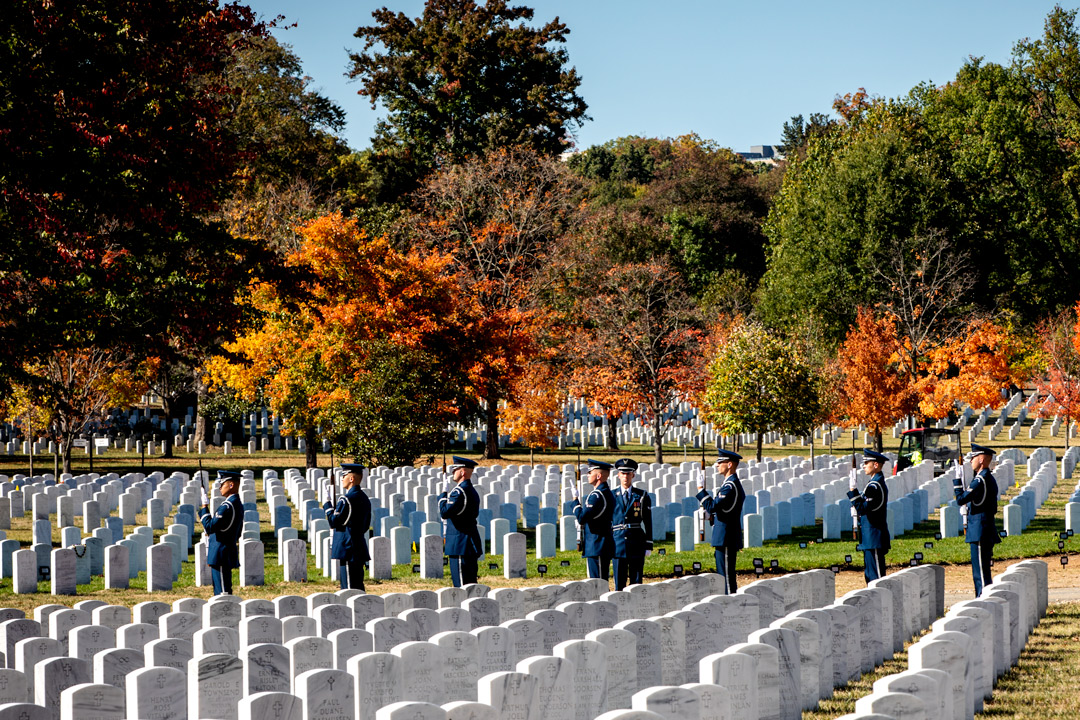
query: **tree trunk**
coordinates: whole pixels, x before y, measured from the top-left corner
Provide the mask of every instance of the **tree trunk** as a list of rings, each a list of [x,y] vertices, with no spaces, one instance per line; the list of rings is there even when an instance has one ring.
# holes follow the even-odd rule
[[[663,449],[662,418],[662,411],[658,410],[653,412],[653,426],[654,436],[653,440],[654,452],[654,462],[663,463]]]
[[[883,437],[882,432],[880,426],[875,426],[874,435],[874,439],[875,451],[879,453],[883,451]]]
[[[619,447],[617,443],[617,428],[615,423],[609,416],[608,419],[605,450],[619,451]]]
[[[763,432],[757,432],[756,435],[756,458],[759,463],[762,459],[763,439]]]
[[[61,435],[62,451],[62,473],[72,473],[71,450],[72,452],[71,443],[73,436],[68,436],[66,433]]]
[[[305,462],[307,468],[313,468],[317,467],[317,445],[318,439],[315,427],[304,427],[305,451]]]
[[[196,394],[197,398],[196,417],[194,436],[196,447],[200,441],[208,443],[209,437],[206,418],[204,414],[204,404],[208,397],[207,388],[201,377],[196,377]]]
[[[162,403],[165,427],[163,443],[162,444],[163,450],[161,458],[170,458],[174,457],[173,450],[174,438],[171,434],[171,405],[169,400],[163,394],[162,399]]]
[[[501,459],[498,442],[499,436],[498,397],[495,393],[490,393],[486,399],[487,404],[486,419],[486,438],[484,456],[487,459]]]

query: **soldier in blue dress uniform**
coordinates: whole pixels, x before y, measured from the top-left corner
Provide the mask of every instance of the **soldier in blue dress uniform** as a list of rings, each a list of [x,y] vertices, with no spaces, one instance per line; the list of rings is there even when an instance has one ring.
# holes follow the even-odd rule
[[[639,584],[643,582],[644,558],[652,552],[652,528],[651,500],[645,491],[632,485],[639,464],[632,459],[622,458],[614,464],[619,483],[614,492],[614,506],[612,532],[614,547],[613,569],[615,578],[615,590],[623,590],[627,584]]]
[[[367,544],[366,534],[371,524],[371,506],[369,498],[360,487],[364,466],[359,464],[341,464],[343,495],[334,503],[327,501],[323,506],[328,523],[334,532],[331,547],[331,559],[340,560],[340,585],[342,589],[351,588],[364,590],[364,568],[370,557]]]
[[[863,450],[863,469],[870,479],[863,491],[859,492],[854,476],[850,481],[848,496],[858,516],[861,541],[856,549],[864,552],[864,575],[867,582],[886,576],[886,554],[892,545],[887,519],[888,490],[882,469],[888,458],[883,454],[869,450]]]
[[[201,490],[202,506],[199,511],[199,517],[207,538],[207,563],[210,567],[214,595],[232,594],[232,569],[240,567],[238,545],[242,533],[244,513],[239,494],[240,472],[220,470],[217,479],[221,494],[226,499],[219,506],[212,517],[209,511],[209,500],[205,490]]]
[[[970,548],[975,596],[979,597],[984,587],[992,582],[991,569],[993,547],[1000,541],[995,516],[997,511],[999,488],[989,468],[994,454],[992,449],[973,443],[967,457],[972,466],[974,477],[969,488],[965,491],[958,477],[953,480],[954,493],[958,505],[969,505],[965,539]]]
[[[588,577],[609,580],[611,561],[614,555],[614,542],[612,534],[612,519],[615,507],[614,497],[608,485],[608,480],[612,465],[603,461],[588,459],[589,470],[587,480],[594,489],[587,495],[583,507],[579,502],[576,487],[572,487],[574,516],[583,527],[584,543],[582,555],[587,561]]]
[[[737,475],[737,468],[742,456],[732,451],[719,450],[715,466],[724,478],[714,497],[705,489],[703,474],[698,486],[697,498],[712,524],[711,544],[714,548],[716,572],[725,577],[729,595],[737,590],[735,569],[738,550],[743,547],[742,512],[746,494]]]
[[[471,483],[471,476],[477,463],[467,458],[452,456],[453,464],[448,467],[455,485],[450,491],[451,478],[447,478],[443,491],[439,497],[440,517],[446,520],[444,553],[448,556],[451,578],[455,587],[478,582],[478,560],[482,553],[482,543],[477,526],[477,519],[480,507],[479,495]]]

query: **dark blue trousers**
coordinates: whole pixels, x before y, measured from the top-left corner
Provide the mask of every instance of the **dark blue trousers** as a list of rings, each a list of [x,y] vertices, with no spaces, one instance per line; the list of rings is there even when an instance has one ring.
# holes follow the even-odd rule
[[[478,558],[474,557],[456,556],[449,556],[449,565],[453,587],[460,587],[465,584],[472,584],[478,582]]]
[[[992,582],[991,568],[993,544],[981,542],[970,543],[973,579],[976,598],[980,596],[984,587]]]
[[[217,566],[211,566],[211,577],[214,595],[227,594],[232,594],[232,568],[224,568]]]
[[[627,584],[639,584],[643,582],[643,575],[644,557],[622,558],[616,557],[612,559],[615,590],[623,590]]]
[[[350,562],[339,561],[340,565],[339,569],[341,590],[350,588],[355,589],[364,590],[364,571],[365,563],[361,561],[348,561]]]
[[[728,594],[735,594],[737,587],[737,580],[735,571],[738,548],[733,546],[714,546],[714,555],[716,566],[716,572],[725,578]]]
[[[610,571],[612,558],[607,556],[595,556],[591,557],[586,557],[588,574],[588,578],[598,578],[607,580],[610,579]]]
[[[886,563],[885,559],[887,551],[882,549],[868,549],[864,551],[864,574],[867,584],[873,580],[886,576]]]

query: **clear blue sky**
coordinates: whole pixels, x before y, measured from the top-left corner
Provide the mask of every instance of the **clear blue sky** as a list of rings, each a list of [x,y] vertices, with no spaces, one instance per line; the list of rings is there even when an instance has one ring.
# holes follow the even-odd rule
[[[896,98],[924,80],[943,85],[951,79],[969,55],[1007,64],[1016,40],[1041,36],[1044,19],[1056,3],[1049,0],[883,0],[736,2],[711,0],[514,0],[535,8],[537,22],[559,17],[571,30],[566,48],[583,81],[579,90],[593,118],[577,131],[577,146],[584,148],[622,136],[672,137],[691,132],[736,150],[779,142],[783,123],[794,115],[830,111],[834,97],[864,87],[873,95]],[[372,24],[371,12],[382,5],[418,18],[423,0],[247,0],[267,20],[279,14],[298,26],[274,33],[297,53],[315,88],[341,105],[347,114],[346,140],[356,149],[366,148],[382,111],[357,94],[358,84],[345,79],[349,50],[360,51],[363,43],[352,36],[357,27]]]

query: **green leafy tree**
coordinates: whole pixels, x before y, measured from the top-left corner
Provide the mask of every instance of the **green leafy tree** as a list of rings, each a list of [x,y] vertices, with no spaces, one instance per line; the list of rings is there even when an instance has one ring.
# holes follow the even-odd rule
[[[209,219],[219,208],[240,163],[240,148],[229,126],[230,91],[222,79],[238,48],[265,32],[246,7],[203,0],[46,2],[14,0],[5,4],[0,55],[0,177],[4,177],[0,200],[0,297],[0,377],[26,374],[26,359],[71,350],[169,355],[209,344],[230,333],[240,313],[230,300],[261,258],[257,244],[229,235],[221,224]]]
[[[1060,180],[1071,196],[1073,213],[1080,213],[1080,31],[1076,28],[1077,10],[1066,10],[1057,5],[1047,16],[1042,37],[1035,40],[1025,39],[1017,43],[1014,49],[1014,66],[1022,76],[1029,90],[1032,115],[1037,121],[1056,141],[1056,154],[1060,155],[1064,165]]]
[[[821,380],[796,347],[762,326],[750,323],[740,323],[732,329],[708,367],[704,399],[706,407],[705,419],[714,423],[726,434],[757,433],[757,459],[762,460],[763,433],[774,430],[785,433],[808,433],[811,426],[822,414],[822,403],[819,390]]]
[[[238,139],[243,161],[237,172],[237,187],[222,209],[232,233],[264,241],[283,255],[298,249],[302,240],[294,229],[301,223],[329,211],[353,206],[358,200],[350,195],[366,176],[338,135],[344,128],[345,113],[337,104],[310,88],[311,79],[303,74],[300,61],[290,48],[271,36],[257,37],[239,48],[223,77],[229,88],[229,131]]]
[[[812,113],[806,121],[802,114],[794,116],[783,125],[781,143],[777,146],[777,150],[784,155],[791,156],[804,151],[809,141],[813,138],[824,134],[835,128],[837,122],[822,113]]]
[[[363,52],[351,53],[349,76],[362,82],[361,94],[386,107],[389,115],[378,124],[373,142],[373,167],[382,178],[383,199],[394,199],[416,187],[420,179],[437,166],[452,164],[507,146],[524,146],[544,155],[557,155],[567,148],[570,132],[587,118],[585,101],[576,94],[581,80],[574,68],[567,69],[568,54],[562,46],[570,30],[556,19],[537,27],[531,25],[535,12],[526,6],[509,6],[505,0],[494,0],[481,4],[468,0],[427,0],[422,17],[414,18],[382,8],[372,13],[376,24],[358,28],[354,36],[365,41]]]
[[[439,357],[420,348],[403,347],[380,341],[365,344],[359,353],[363,358],[361,371],[341,379],[338,391],[323,407],[319,415],[323,430],[339,453],[366,464],[395,466],[410,465],[423,455],[430,455],[445,442],[447,421],[445,412],[430,412],[447,402],[447,374]]]
[[[748,309],[750,296],[765,269],[764,237],[760,229],[773,191],[770,173],[760,174],[734,152],[692,134],[675,139],[663,140],[628,137],[593,147],[569,160],[570,169],[590,181],[590,207],[597,220],[600,251],[613,262],[646,263],[659,256],[664,258],[680,272],[692,296],[722,313]]]

